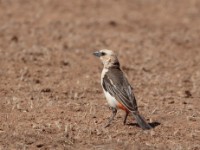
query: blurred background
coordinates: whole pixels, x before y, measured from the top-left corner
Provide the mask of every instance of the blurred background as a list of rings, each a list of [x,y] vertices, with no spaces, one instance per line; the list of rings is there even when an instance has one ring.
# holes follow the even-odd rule
[[[199,103],[200,93],[200,41],[200,0],[177,0],[173,1],[163,0],[112,0],[108,1],[98,0],[56,0],[36,0],[32,1],[22,0],[0,0],[0,121],[0,149],[34,149],[38,148],[47,149],[100,149],[199,149],[200,115]],[[130,82],[133,86],[140,110],[147,120],[152,123],[156,122],[161,123],[151,131],[145,132],[133,124],[122,126],[123,113],[120,112],[111,127],[104,129],[102,127],[111,113],[107,106],[100,84],[100,75],[102,66],[99,60],[92,56],[92,52],[101,49],[109,49],[114,50],[118,53],[122,68],[127,75]],[[129,123],[135,122],[129,117]]]

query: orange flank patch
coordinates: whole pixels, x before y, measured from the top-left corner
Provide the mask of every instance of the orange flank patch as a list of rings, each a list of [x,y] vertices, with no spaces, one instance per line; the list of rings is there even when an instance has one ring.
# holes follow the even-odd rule
[[[118,108],[119,108],[127,112],[129,112],[127,108],[123,105],[120,103],[117,104]]]

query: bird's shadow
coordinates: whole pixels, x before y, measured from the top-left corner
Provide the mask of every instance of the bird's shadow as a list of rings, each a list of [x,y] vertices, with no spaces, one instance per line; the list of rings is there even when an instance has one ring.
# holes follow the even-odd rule
[[[155,128],[155,127],[160,125],[162,123],[157,122],[153,122],[148,124],[153,128]],[[127,125],[129,126],[133,126],[140,127],[137,123],[128,123]]]

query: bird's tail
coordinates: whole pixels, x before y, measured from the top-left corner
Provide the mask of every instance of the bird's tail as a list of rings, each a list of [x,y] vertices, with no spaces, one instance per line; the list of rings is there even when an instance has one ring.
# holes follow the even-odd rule
[[[134,117],[139,125],[143,130],[148,130],[152,128],[145,120],[138,112],[134,112],[132,113]]]

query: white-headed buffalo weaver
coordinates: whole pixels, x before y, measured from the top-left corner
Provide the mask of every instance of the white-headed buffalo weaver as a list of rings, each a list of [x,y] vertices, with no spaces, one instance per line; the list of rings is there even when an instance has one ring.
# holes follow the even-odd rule
[[[108,103],[112,111],[112,115],[109,119],[108,123],[104,126],[107,127],[109,126],[116,115],[117,111],[117,109],[121,109],[125,111],[125,115],[123,123],[126,124],[126,121],[129,113],[131,113],[134,117],[137,122],[142,129],[150,129],[152,128],[139,113],[136,100],[134,95],[132,91],[132,88],[127,79],[120,68],[120,64],[118,60],[117,56],[113,51],[109,50],[101,50],[93,53],[95,56],[99,57],[102,62],[104,66],[101,76],[101,83],[103,90],[104,93]]]

